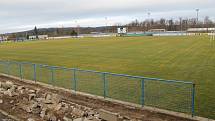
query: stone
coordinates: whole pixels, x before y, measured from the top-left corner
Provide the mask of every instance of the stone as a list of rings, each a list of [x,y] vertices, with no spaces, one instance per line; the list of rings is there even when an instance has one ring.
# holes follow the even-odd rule
[[[26,111],[27,113],[31,113],[32,111],[32,109],[31,108],[27,106],[23,106],[22,109]]]
[[[61,109],[62,105],[60,102],[55,108],[56,111],[59,111]]]
[[[27,93],[29,90],[29,88],[26,87],[25,90]]]
[[[12,100],[11,99],[10,104],[14,103],[14,100]]]
[[[45,99],[43,98],[35,98],[35,102],[36,101],[40,103],[44,102]]]
[[[11,88],[14,84],[12,82],[8,81],[6,82],[1,84],[2,88],[6,89],[7,90]]]
[[[36,99],[36,94],[29,94],[29,99],[28,100],[30,101],[34,99],[35,97]]]
[[[73,115],[79,116],[83,116],[84,115],[84,111],[80,110],[81,109],[74,108],[72,112]]]
[[[123,119],[126,120],[131,120],[128,116],[124,116]]]
[[[36,94],[39,94],[40,93],[40,89],[36,89]]]
[[[28,118],[27,121],[36,121],[34,119],[30,118]]]
[[[28,99],[24,97],[23,96],[23,100],[22,98],[23,102],[27,103],[25,102],[28,102]]]
[[[24,90],[20,90],[20,93],[23,94],[24,94]]]
[[[1,100],[0,98],[0,104],[4,103],[3,102],[2,98]]]
[[[67,111],[69,109],[69,105],[65,103],[60,103],[62,104],[61,109],[63,112]]]
[[[48,115],[49,121],[57,121],[57,118],[54,114],[50,113]]]
[[[24,90],[26,88],[23,86],[19,86],[18,85],[17,90]]]
[[[13,97],[12,91],[10,89],[6,91],[4,91],[4,95],[9,95],[7,96]]]
[[[44,103],[47,104],[53,104],[52,100],[44,100]]]
[[[51,100],[52,96],[50,94],[46,94],[45,99],[46,100]]]
[[[64,116],[63,119],[65,121],[73,121],[73,118],[71,118]]]
[[[3,94],[5,90],[6,89],[0,88],[0,93]]]
[[[37,108],[38,107],[38,103],[34,101],[30,102],[30,107],[33,108]]]
[[[82,116],[83,117],[88,117],[89,116],[87,112],[85,111]]]
[[[28,90],[30,94],[31,93],[36,93],[36,91],[34,90]]]
[[[107,121],[119,121],[119,114],[118,113],[114,113],[101,109],[99,111],[99,118],[100,118]]]
[[[16,92],[14,91],[18,88],[17,87],[16,85],[12,85],[10,89],[10,90]]]
[[[60,96],[56,94],[52,94],[52,99],[50,100],[52,100],[56,103],[60,103],[62,99],[61,98]]]
[[[94,120],[95,117],[91,116],[87,117],[89,120]]]
[[[40,113],[40,117],[43,118],[46,116],[47,112],[47,108],[42,108],[42,111]]]
[[[33,113],[32,112],[36,114],[37,112],[38,114],[38,110],[36,109],[38,105],[36,102],[29,102],[31,103],[27,105],[23,105],[21,106],[23,110],[24,110],[29,113]],[[40,111],[40,110],[39,109],[39,111]]]
[[[90,116],[94,116],[95,114],[95,112],[91,110],[89,111],[88,112],[89,117]]]
[[[91,121],[86,118],[78,118],[73,120],[74,121]]]
[[[33,108],[32,111],[33,114],[40,114],[41,110],[40,108]]]
[[[46,104],[53,104],[52,96],[50,94],[46,94],[44,102]]]

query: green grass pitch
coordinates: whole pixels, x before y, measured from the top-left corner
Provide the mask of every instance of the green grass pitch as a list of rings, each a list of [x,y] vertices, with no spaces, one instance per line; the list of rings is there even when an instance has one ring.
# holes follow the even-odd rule
[[[214,91],[215,85],[215,45],[211,47],[210,39],[206,36],[188,36],[184,37],[123,37],[95,38],[81,38],[77,39],[55,40],[37,41],[14,43],[0,43],[0,59],[5,60],[26,61],[36,63],[84,69],[126,74],[167,79],[182,80],[192,81],[197,84],[196,105],[196,110],[198,115],[211,118],[215,118],[215,95]]]

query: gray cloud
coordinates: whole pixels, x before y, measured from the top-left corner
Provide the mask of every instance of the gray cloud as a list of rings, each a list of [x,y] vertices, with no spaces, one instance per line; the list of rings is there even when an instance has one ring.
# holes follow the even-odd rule
[[[112,24],[117,22],[121,23],[126,22],[135,18],[144,19],[148,11],[152,12],[152,17],[156,18],[163,17],[171,17],[176,18],[181,16],[184,17],[195,17],[195,8],[200,8],[200,17],[208,16],[215,17],[215,13],[210,11],[215,11],[215,6],[214,8],[215,0],[6,0],[0,0],[0,32],[15,31],[29,29],[35,25],[42,27],[46,27],[57,26],[60,24],[64,24],[67,26],[75,25],[74,21],[78,20],[80,25],[87,26],[93,26],[100,25],[104,22],[103,18],[108,17]]]

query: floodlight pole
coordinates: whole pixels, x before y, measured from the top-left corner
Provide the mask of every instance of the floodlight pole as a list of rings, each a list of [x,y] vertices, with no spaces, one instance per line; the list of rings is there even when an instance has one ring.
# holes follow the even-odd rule
[[[180,16],[179,20],[180,18],[180,29],[182,34],[183,29],[183,25],[181,24],[183,24],[182,19]]]
[[[150,22],[150,17],[151,13],[149,12],[147,13],[148,17],[148,23],[149,27],[148,28],[148,32],[150,29],[150,25],[151,27]]]
[[[79,37],[79,27],[77,19],[75,22],[77,26],[77,34]]]
[[[105,22],[106,26],[105,29],[106,27],[106,33],[108,33],[108,27],[107,29],[108,25],[108,21],[107,23],[108,20],[106,16],[105,18]]]
[[[199,10],[201,9],[196,9],[196,18],[198,24],[199,16]]]

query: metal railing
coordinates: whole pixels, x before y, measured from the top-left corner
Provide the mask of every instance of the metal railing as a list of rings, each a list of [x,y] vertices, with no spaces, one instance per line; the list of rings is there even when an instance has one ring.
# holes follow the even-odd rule
[[[40,82],[50,84],[54,86],[62,87],[68,89],[81,92],[87,93],[99,96],[103,96],[105,98],[110,98],[126,102],[137,104],[144,106],[149,106],[168,110],[190,114],[194,117],[194,113],[195,109],[194,107],[195,97],[195,84],[191,82],[184,81],[168,80],[154,78],[150,78],[139,76],[134,76],[122,74],[118,74],[106,72],[102,72],[89,70],[85,70],[74,68],[69,68],[56,66],[52,66],[40,64],[37,64],[26,62],[4,61],[0,60],[0,73],[1,73],[18,77],[22,79],[26,79]]]

